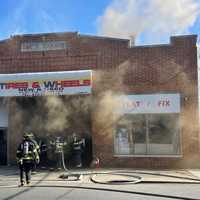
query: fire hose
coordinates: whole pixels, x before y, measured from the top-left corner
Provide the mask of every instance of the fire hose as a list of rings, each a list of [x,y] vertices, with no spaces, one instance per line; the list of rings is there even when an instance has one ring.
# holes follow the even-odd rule
[[[70,170],[66,167],[65,162],[64,151],[62,151],[61,155],[62,153],[62,164],[63,168],[65,171],[69,171]]]

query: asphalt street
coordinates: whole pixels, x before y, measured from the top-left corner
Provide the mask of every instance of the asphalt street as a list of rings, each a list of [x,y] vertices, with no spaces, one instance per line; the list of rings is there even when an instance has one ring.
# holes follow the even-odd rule
[[[1,188],[0,193],[0,200],[11,200],[9,199],[17,200],[38,199],[38,200],[42,199],[47,200],[47,199],[52,200],[58,200],[67,199],[76,200],[84,199],[88,200],[101,199],[116,199],[116,200],[133,198],[134,199],[195,199],[200,199],[200,189],[199,185],[192,185],[168,184],[162,185],[164,184],[144,184],[128,186],[108,187],[104,187],[96,185],[96,187],[91,186],[83,184],[75,186],[67,186],[64,184],[61,186],[56,186],[54,184],[50,185],[39,185],[35,187],[13,188]]]
[[[197,181],[200,170],[192,171],[185,170],[177,171],[156,171],[136,171],[134,170],[130,171],[120,170],[120,174],[129,174],[142,177],[143,181],[135,183],[133,182],[124,182],[124,176],[114,174],[113,177],[109,175],[115,171],[113,170],[108,171],[106,170],[91,171],[85,171],[81,172],[83,175],[79,181],[68,178],[69,179],[62,179],[58,177],[64,172],[58,172],[40,171],[35,175],[33,176],[31,186],[18,187],[19,179],[17,169],[9,169],[5,168],[0,170],[0,200],[41,200],[60,200],[65,199],[76,200],[95,200],[102,199],[117,200],[124,199],[122,200],[131,199],[162,199],[200,199],[200,182]],[[95,178],[98,181],[102,181],[104,182],[94,183],[90,178],[96,174]],[[157,176],[154,174],[164,174],[165,176]],[[184,179],[176,178],[178,177],[182,177]],[[128,176],[126,180],[130,180]],[[71,173],[78,173],[76,171]]]

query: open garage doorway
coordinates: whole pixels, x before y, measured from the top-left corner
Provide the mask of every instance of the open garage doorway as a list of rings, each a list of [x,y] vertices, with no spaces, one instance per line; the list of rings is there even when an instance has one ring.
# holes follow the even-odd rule
[[[17,123],[12,125],[18,127],[19,132],[18,134],[22,136],[24,130],[30,130],[34,134],[35,140],[39,143],[41,150],[41,161],[40,166],[43,167],[52,166],[52,167],[56,166],[55,142],[58,137],[65,145],[64,148],[65,161],[66,167],[74,167],[74,161],[72,145],[73,135],[75,132],[79,138],[85,142],[82,149],[82,167],[89,167],[92,160],[92,147],[91,124],[91,111],[92,107],[91,100],[92,97],[89,95],[73,95],[69,96],[53,96],[31,97],[15,97],[15,102],[16,116],[18,120],[12,119],[13,123],[15,120]]]

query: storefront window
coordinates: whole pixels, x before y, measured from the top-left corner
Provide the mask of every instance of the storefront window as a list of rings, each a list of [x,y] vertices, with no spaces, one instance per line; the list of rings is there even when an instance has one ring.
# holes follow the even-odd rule
[[[133,154],[146,154],[146,136],[147,138],[146,131],[146,119],[145,115],[135,115],[131,117],[132,121],[131,122],[131,133],[133,140],[132,139],[133,144],[132,146],[133,150]]]
[[[123,119],[117,123],[115,137],[115,154],[120,155],[176,155],[180,154],[180,141],[179,143],[180,138],[179,133],[180,135],[179,126],[179,114],[171,114],[134,114],[124,115]]]
[[[129,132],[128,127],[126,126],[119,125],[117,128],[115,142],[115,152],[118,154],[127,155],[125,154],[130,154],[130,149]]]

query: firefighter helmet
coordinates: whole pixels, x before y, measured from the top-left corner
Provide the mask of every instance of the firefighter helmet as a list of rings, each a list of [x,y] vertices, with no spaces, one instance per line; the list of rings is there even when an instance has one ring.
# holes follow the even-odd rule
[[[29,139],[33,137],[33,133],[31,132],[24,132],[24,136],[22,136],[26,139]]]

